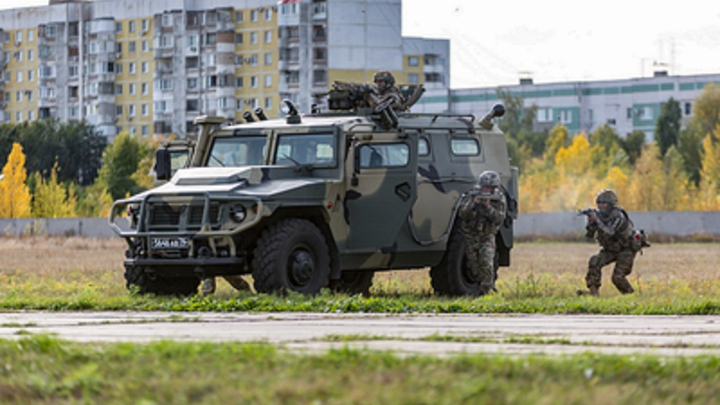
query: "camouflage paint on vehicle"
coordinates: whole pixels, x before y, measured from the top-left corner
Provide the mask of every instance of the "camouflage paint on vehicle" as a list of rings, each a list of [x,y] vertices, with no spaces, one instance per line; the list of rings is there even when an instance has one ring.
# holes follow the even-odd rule
[[[166,184],[115,203],[109,220],[112,227],[128,244],[125,261],[127,286],[139,285],[142,292],[169,294],[193,294],[200,279],[220,275],[253,274],[258,291],[290,289],[311,293],[327,285],[349,285],[351,278],[371,279],[373,271],[440,266],[446,255],[454,231],[459,198],[475,184],[480,173],[491,168],[498,173],[509,196],[517,197],[517,170],[509,165],[505,136],[487,120],[478,123],[473,115],[438,115],[397,113],[397,124],[389,127],[368,110],[354,113],[302,115],[295,120],[266,120],[210,130],[218,122],[211,118],[202,130],[187,168],[178,170]],[[509,265],[509,253],[512,246],[512,218],[517,215],[517,206],[509,206],[509,215],[497,238],[501,265]],[[295,234],[315,240],[307,246],[300,241],[291,247],[285,264],[274,263],[270,247],[278,248]],[[122,230],[114,222],[120,207],[128,207],[131,229]],[[325,279],[316,281],[318,263],[323,263],[324,249],[316,250],[324,242],[330,262]],[[274,279],[263,267],[288,269],[284,279]],[[221,147],[228,153],[214,155]]]

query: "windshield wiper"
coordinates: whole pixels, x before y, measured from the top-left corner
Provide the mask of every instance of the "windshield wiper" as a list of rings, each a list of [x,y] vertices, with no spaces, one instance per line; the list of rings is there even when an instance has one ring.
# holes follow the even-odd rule
[[[285,158],[289,160],[296,165],[296,171],[301,171],[305,170],[309,172],[310,170],[311,172],[312,164],[310,163],[304,164],[298,161],[287,154],[283,152],[283,158]]]
[[[218,163],[223,167],[227,166],[218,158],[214,155],[211,155],[210,158],[214,160]]]

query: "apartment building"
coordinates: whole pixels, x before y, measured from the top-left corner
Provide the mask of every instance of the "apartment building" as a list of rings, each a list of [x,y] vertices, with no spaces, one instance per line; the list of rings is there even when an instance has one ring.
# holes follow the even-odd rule
[[[182,137],[195,131],[192,121],[200,115],[217,115],[239,123],[244,112],[262,108],[270,116],[278,116],[280,101],[286,97],[295,102],[302,111],[309,111],[312,104],[323,103],[315,95],[326,91],[334,80],[370,82],[376,70],[389,70],[395,74],[399,83],[416,83],[440,91],[447,90],[449,82],[449,40],[403,38],[401,34],[401,0],[178,0],[135,0],[75,1],[51,0],[48,6],[0,11],[0,121],[15,123],[50,117],[62,120],[86,120],[110,138],[123,131],[140,136],[175,134]]]
[[[651,77],[620,80],[534,84],[530,78],[521,79],[519,84],[500,87],[431,91],[420,100],[413,111],[437,113],[446,112],[482,115],[489,111],[494,104],[500,101],[497,90],[501,89],[523,98],[526,108],[536,104],[538,112],[534,126],[537,131],[548,130],[558,123],[562,123],[573,133],[584,131],[589,134],[605,123],[613,127],[623,138],[636,129],[646,133],[646,140],[650,141],[654,139],[655,126],[663,104],[672,98],[681,104],[684,125],[693,114],[693,102],[708,83],[720,84],[720,74],[677,76],[670,76],[664,71],[656,71]]]

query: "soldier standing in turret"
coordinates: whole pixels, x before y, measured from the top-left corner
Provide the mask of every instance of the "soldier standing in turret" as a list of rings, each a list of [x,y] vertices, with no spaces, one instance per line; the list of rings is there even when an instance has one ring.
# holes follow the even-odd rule
[[[587,295],[598,296],[602,278],[601,270],[603,266],[616,262],[611,281],[622,294],[629,294],[635,292],[626,277],[631,273],[637,251],[631,247],[631,236],[633,232],[633,223],[623,208],[618,206],[618,198],[614,191],[609,189],[603,189],[596,195],[597,212],[592,211],[588,215],[588,220],[586,228],[586,237],[596,239],[602,247],[599,253],[590,258],[588,270],[586,277],[586,284],[589,290],[579,290],[578,295]]]
[[[404,97],[398,88],[395,84],[395,77],[388,71],[379,71],[374,76],[374,82],[377,88],[379,98],[381,103],[387,101],[388,101],[393,109],[398,111],[403,110]]]
[[[485,171],[479,177],[478,183],[471,192],[466,194],[460,205],[458,215],[462,221],[461,230],[465,237],[466,247],[466,254],[473,276],[480,285],[479,295],[484,295],[495,289],[495,273],[496,235],[506,215],[506,199],[500,188],[501,184],[499,175],[493,171]]]

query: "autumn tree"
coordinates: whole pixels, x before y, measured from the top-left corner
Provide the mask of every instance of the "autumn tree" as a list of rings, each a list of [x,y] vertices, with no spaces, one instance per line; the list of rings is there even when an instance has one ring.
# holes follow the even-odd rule
[[[22,147],[19,143],[14,143],[5,165],[2,171],[3,178],[0,182],[0,217],[5,218],[26,218],[30,216],[31,210],[31,198],[29,190],[25,182],[27,177],[27,173],[25,167],[25,156],[23,152]]]
[[[682,112],[679,103],[671,97],[667,102],[662,105],[659,117],[656,122],[655,137],[659,147],[661,155],[664,156],[670,147],[677,145],[681,127]]]
[[[620,139],[620,145],[625,152],[628,158],[630,165],[634,165],[636,161],[640,156],[643,148],[645,144],[646,138],[644,131],[640,130],[634,130],[624,139]]]
[[[549,131],[549,135],[547,138],[544,150],[544,161],[554,163],[557,152],[562,148],[569,146],[572,139],[568,130],[563,124],[557,124]]]
[[[713,83],[709,83],[704,88],[700,95],[696,99],[694,103],[693,114],[692,121],[697,124],[703,138],[707,135],[711,135],[714,141],[718,141],[713,132],[720,123],[720,86]]]
[[[695,185],[699,185],[701,177],[700,173],[702,166],[701,158],[702,142],[704,137],[702,131],[697,123],[691,121],[687,128],[681,131],[677,147],[678,152],[682,155],[685,170],[689,178]]]
[[[32,207],[33,216],[39,218],[63,218],[74,217],[77,200],[72,188],[66,189],[64,185],[58,181],[57,177],[58,167],[57,162],[52,169],[48,180],[43,179],[37,172],[33,174],[36,178],[36,183]]]
[[[129,194],[133,194],[142,191],[144,188],[132,177],[137,170],[140,163],[145,156],[153,152],[146,141],[133,137],[126,133],[122,133],[116,137],[113,143],[107,146],[103,155],[103,165],[99,175],[98,182],[106,189],[113,199],[119,199]]]

